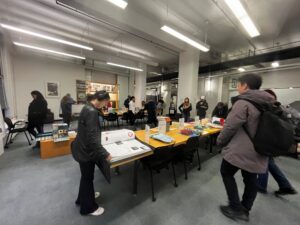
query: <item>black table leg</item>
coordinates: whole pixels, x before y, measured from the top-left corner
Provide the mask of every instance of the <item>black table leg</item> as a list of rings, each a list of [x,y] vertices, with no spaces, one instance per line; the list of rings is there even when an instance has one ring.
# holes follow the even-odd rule
[[[210,141],[209,146],[210,144],[209,149],[210,149],[209,153],[212,154],[213,152],[213,144],[214,136],[212,135],[210,135],[209,139],[210,139],[209,143]]]
[[[138,179],[138,172],[139,162],[137,159],[134,163],[133,179],[133,195],[137,195],[137,191]]]

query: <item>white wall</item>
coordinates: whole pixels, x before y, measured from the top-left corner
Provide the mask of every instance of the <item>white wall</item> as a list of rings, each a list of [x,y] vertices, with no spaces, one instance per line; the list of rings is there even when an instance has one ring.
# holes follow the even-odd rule
[[[293,102],[294,101],[300,101],[300,69],[285,69],[287,70],[271,71],[260,74],[262,76],[263,80],[262,89],[272,89],[276,94],[278,98],[278,101],[285,105],[286,105]],[[229,99],[230,101],[230,97],[235,96],[238,94],[236,90],[231,89],[229,92]],[[237,76],[233,76],[230,78],[237,78]],[[228,85],[231,86],[231,84],[229,81]],[[293,87],[293,90],[288,88]]]
[[[45,82],[50,81],[56,81],[60,83],[61,96],[58,98],[46,98],[48,104],[48,108],[53,112],[56,119],[59,117],[60,100],[66,93],[70,93],[73,98],[76,99],[76,80],[85,80],[85,72],[83,66],[49,59],[44,57],[37,57],[33,55],[13,55],[13,66],[15,85],[15,91],[17,110],[17,114],[18,118],[27,118],[28,110],[28,106],[32,99],[30,92],[34,90],[39,90],[45,97]]]
[[[129,90],[129,77],[124,76],[120,76],[120,74],[117,79],[119,81],[117,81],[119,85],[119,108],[122,108],[124,105],[123,104],[125,100],[126,99],[127,99],[129,91],[128,88]]]
[[[76,80],[90,80],[96,82],[111,84],[119,83],[119,98],[121,102],[121,107],[124,100],[128,95],[128,77],[95,70],[85,69],[84,66],[80,65],[39,56],[27,53],[14,53],[12,56],[13,76],[14,84],[6,87],[15,93],[16,108],[16,116],[19,118],[23,118],[27,119],[28,110],[28,106],[32,99],[30,92],[34,90],[39,90],[45,97],[45,81],[56,81],[60,83],[61,96],[58,98],[46,98],[48,105],[52,112],[54,112],[55,119],[59,118],[60,99],[67,93],[70,93],[72,97],[76,100]]]
[[[219,77],[214,77],[210,78],[199,78],[198,83],[198,98],[196,102],[194,104],[193,102],[193,107],[196,107],[196,103],[199,101],[201,96],[205,96],[209,107],[207,111],[207,117],[210,117],[213,110],[215,106],[216,106],[220,99],[222,94],[222,88],[220,91],[220,86],[222,87],[223,83],[222,85],[223,80],[221,79],[220,81]]]

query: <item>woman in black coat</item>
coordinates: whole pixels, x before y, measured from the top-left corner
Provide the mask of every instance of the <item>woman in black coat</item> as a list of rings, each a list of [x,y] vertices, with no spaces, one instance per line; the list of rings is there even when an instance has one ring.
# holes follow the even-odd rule
[[[72,144],[71,148],[73,157],[79,164],[81,173],[81,177],[78,197],[76,201],[76,204],[80,205],[80,213],[83,215],[89,215],[98,216],[105,212],[103,208],[99,207],[95,200],[99,193],[94,191],[94,184],[93,186],[95,164],[97,165],[104,175],[108,182],[110,182],[110,163],[111,157],[109,153],[105,150],[101,144],[101,129],[99,119],[99,110],[108,104],[110,98],[108,93],[105,91],[98,91],[92,96],[90,101],[83,108],[80,114],[78,122],[78,132],[76,138]]]
[[[228,106],[222,102],[219,102],[215,108],[214,109],[212,113],[212,117],[216,117],[226,119],[228,112]]]
[[[37,134],[35,130],[35,128],[38,132],[39,133],[43,133],[43,126],[46,119],[47,113],[47,108],[48,104],[44,97],[43,96],[39,91],[32,91],[31,94],[33,98],[33,100],[30,104],[28,110],[28,130],[35,138]]]

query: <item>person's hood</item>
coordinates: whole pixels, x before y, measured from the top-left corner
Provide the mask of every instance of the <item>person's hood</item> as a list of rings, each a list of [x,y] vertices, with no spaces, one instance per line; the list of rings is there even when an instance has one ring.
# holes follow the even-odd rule
[[[274,104],[276,101],[273,96],[268,93],[264,91],[258,90],[249,90],[244,93],[232,98],[232,104],[233,104],[238,100],[239,100],[243,99],[252,101],[257,103],[261,105],[268,104]]]

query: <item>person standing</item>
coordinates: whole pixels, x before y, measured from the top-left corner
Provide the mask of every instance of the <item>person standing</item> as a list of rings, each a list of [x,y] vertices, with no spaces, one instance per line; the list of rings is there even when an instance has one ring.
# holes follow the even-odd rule
[[[158,122],[156,112],[156,103],[155,105],[154,101],[150,101],[148,102],[147,102],[145,106],[145,110],[147,110],[147,115],[148,121],[147,119],[147,124],[154,124],[154,126],[157,126]]]
[[[103,207],[99,207],[95,200],[96,197],[100,195],[98,191],[95,194],[93,182],[95,165],[97,165],[102,172],[107,181],[110,182],[110,165],[111,155],[105,150],[101,144],[101,127],[99,121],[99,110],[107,104],[110,98],[108,93],[105,91],[97,91],[91,98],[91,99],[83,108],[80,114],[78,122],[78,132],[76,138],[72,143],[71,148],[73,157],[79,164],[81,173],[81,177],[78,196],[76,204],[80,206],[80,214],[85,215],[100,216],[104,211]]]
[[[267,189],[269,173],[271,174],[277,183],[279,187],[279,191],[275,191],[275,195],[285,195],[289,194],[294,195],[292,194],[297,194],[297,192],[293,187],[285,175],[278,166],[275,162],[274,158],[270,156],[268,163],[268,169],[266,173],[260,174],[259,173],[257,183],[258,191],[263,194],[267,193]],[[271,90],[270,91],[269,89],[264,91],[266,92],[273,96],[276,101],[277,101],[277,97],[275,93]],[[283,107],[282,105],[282,109],[285,111],[288,111]],[[287,112],[283,114],[290,114]],[[285,116],[288,118],[288,115]],[[291,117],[290,120],[292,119]]]
[[[179,110],[183,115],[183,117],[185,122],[189,122],[190,118],[190,113],[192,110],[192,106],[190,102],[188,97],[187,96],[184,100],[184,102],[179,106]]]
[[[208,104],[205,98],[205,96],[201,96],[200,101],[196,104],[197,114],[199,117],[199,119],[204,119],[206,116],[206,112],[208,109]]]
[[[135,98],[136,97],[132,96],[129,103],[129,108],[128,115],[130,123],[130,125],[134,125],[135,119],[135,108],[136,110],[135,103]]]
[[[131,99],[131,97],[129,94],[126,100],[125,98],[124,105],[126,109],[129,109],[129,103]]]
[[[219,102],[215,108],[214,109],[212,113],[212,117],[214,117],[226,119],[228,112],[228,106],[222,102]]]
[[[35,138],[37,135],[35,129],[37,130],[39,134],[44,132],[43,131],[43,126],[47,116],[47,108],[48,104],[44,97],[40,92],[35,90],[31,92],[31,97],[32,95],[33,100],[30,104],[28,110],[28,132],[34,136]]]
[[[161,115],[159,116],[163,115],[164,102],[163,98],[160,98],[158,101],[157,105],[156,109],[157,107],[157,115]]]
[[[63,122],[69,125],[67,126],[69,127],[71,121],[72,115],[72,105],[76,103],[76,100],[75,102],[69,93],[62,98],[60,107],[61,106]]]
[[[224,156],[220,170],[229,201],[229,205],[220,207],[221,212],[229,218],[247,221],[249,220],[249,213],[257,195],[257,174],[266,172],[268,163],[268,157],[261,155],[255,151],[254,146],[249,136],[253,137],[256,133],[259,121],[260,113],[248,100],[255,102],[260,105],[274,102],[273,98],[265,92],[259,90],[262,83],[262,78],[255,74],[248,74],[241,76],[238,80],[237,89],[240,95],[232,98],[232,109],[228,115],[223,129],[217,139],[217,144],[223,147]],[[239,197],[238,188],[234,176],[238,170],[241,170],[245,187],[243,196],[241,202]],[[245,131],[247,129],[249,135]]]

